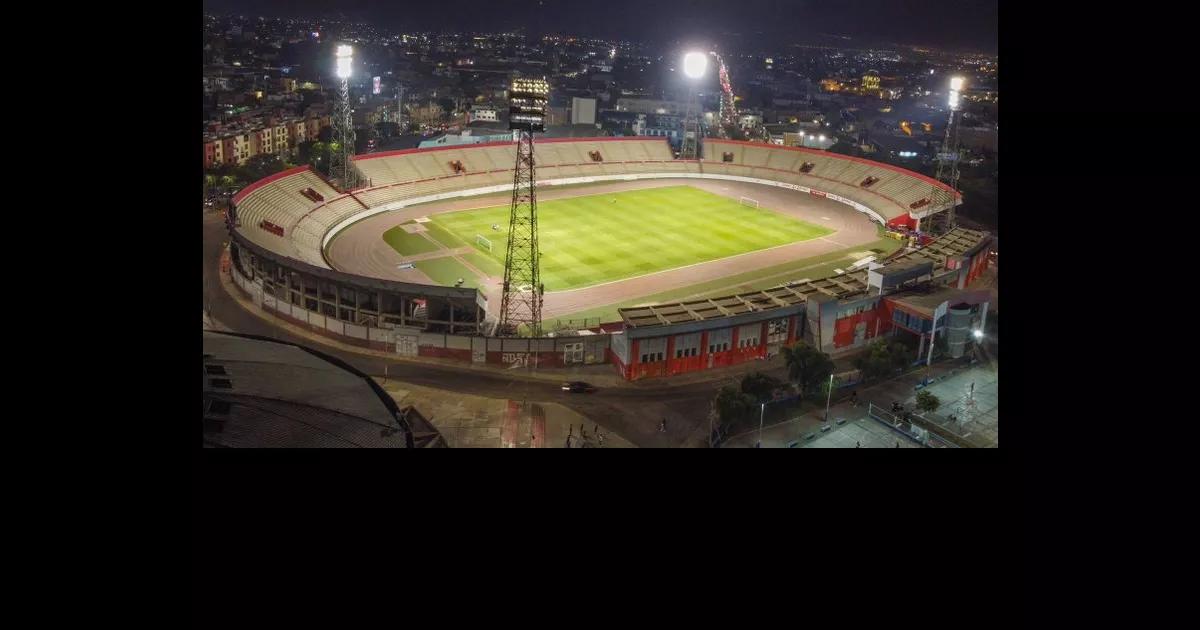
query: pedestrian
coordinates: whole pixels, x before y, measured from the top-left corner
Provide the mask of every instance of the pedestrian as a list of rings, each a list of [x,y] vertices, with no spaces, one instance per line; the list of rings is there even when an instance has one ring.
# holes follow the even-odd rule
[[[898,441],[897,440],[895,448],[900,448],[900,442]]]
[[[604,435],[602,434],[598,434],[598,441],[600,446],[602,447],[604,443]]]
[[[854,448],[860,448],[861,446],[860,442],[856,441],[856,447]]]
[[[666,420],[667,419],[663,418],[662,419],[659,426],[659,432],[666,432]]]
[[[594,433],[599,434],[599,428],[597,423],[594,427]]]

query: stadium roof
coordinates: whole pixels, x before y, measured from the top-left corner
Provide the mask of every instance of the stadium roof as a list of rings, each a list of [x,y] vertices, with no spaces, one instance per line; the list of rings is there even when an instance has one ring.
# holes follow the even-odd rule
[[[633,329],[700,321],[738,315],[754,311],[764,311],[804,304],[811,295],[823,295],[840,300],[855,298],[866,294],[868,290],[867,269],[860,270],[815,280],[803,281],[769,289],[715,298],[618,309],[626,327]],[[983,244],[989,233],[981,231],[957,228],[919,250],[905,253],[893,259],[877,271],[896,265],[902,268],[933,262],[935,270],[942,267],[947,257],[965,254]]]
[[[337,359],[295,344],[252,336],[203,331],[204,446],[246,448],[266,447],[401,448],[446,446],[439,433],[412,408],[402,409],[369,377]]]

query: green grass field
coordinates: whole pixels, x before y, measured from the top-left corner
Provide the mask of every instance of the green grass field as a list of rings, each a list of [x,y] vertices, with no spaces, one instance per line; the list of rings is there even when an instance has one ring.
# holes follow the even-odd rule
[[[407,232],[400,226],[396,226],[384,232],[383,238],[392,248],[402,255],[413,255],[431,252],[438,249],[437,245],[420,234],[412,234]]]
[[[435,282],[441,285],[453,287],[458,278],[464,278],[463,288],[478,288],[481,280],[465,266],[453,257],[440,258],[418,261],[413,265]]]
[[[833,230],[799,221],[768,209],[742,206],[739,201],[687,186],[677,186],[539,202],[538,209],[541,275],[547,291],[566,290],[656,272],[823,236]],[[502,268],[505,252],[509,207],[502,206],[435,215],[429,225],[430,235],[448,248],[471,245]],[[476,243],[476,235],[483,235],[493,243],[491,253]],[[491,224],[504,226],[501,231],[492,231]],[[472,260],[477,267],[486,267]]]

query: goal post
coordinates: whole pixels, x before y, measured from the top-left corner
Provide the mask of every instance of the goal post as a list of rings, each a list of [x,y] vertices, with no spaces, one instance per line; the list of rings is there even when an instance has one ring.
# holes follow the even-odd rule
[[[755,208],[759,208],[759,202],[746,196],[742,196],[738,198],[741,205],[752,207]]]
[[[476,243],[480,248],[485,249],[490,253],[493,249],[492,242],[484,236],[477,234],[476,237]]]

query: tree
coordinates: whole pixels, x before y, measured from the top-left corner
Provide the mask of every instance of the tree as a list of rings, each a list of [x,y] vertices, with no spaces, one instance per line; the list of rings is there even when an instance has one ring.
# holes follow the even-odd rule
[[[758,405],[754,399],[733,386],[728,385],[721,388],[715,398],[713,405],[716,411],[720,429],[727,432],[733,426],[740,421],[744,420]]]
[[[782,351],[788,371],[788,378],[793,382],[797,383],[802,394],[812,392],[829,378],[834,366],[832,359],[826,354],[802,341],[798,341],[791,346],[785,346]]]
[[[774,396],[774,392],[783,387],[785,383],[777,378],[769,375],[758,372],[754,372],[744,377],[741,383],[741,392],[752,397],[756,402],[761,403],[771,400]]]
[[[285,165],[280,156],[273,154],[261,154],[250,158],[242,165],[238,168],[238,177],[246,184],[256,181],[283,170]]]
[[[870,345],[866,353],[856,359],[855,364],[867,378],[879,378],[889,376],[911,364],[915,358],[915,353],[902,342],[896,341],[889,343],[887,339],[878,339]]]
[[[940,401],[938,397],[927,390],[921,390],[916,396],[916,407],[920,410],[927,413],[936,411],[940,406]]]

